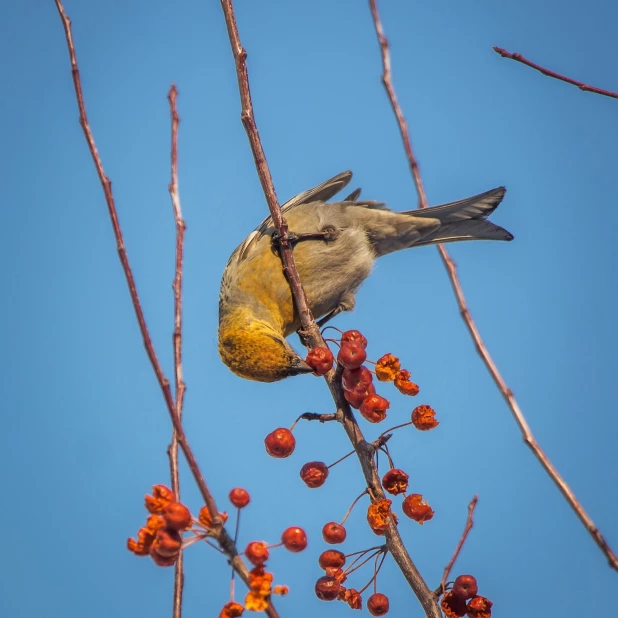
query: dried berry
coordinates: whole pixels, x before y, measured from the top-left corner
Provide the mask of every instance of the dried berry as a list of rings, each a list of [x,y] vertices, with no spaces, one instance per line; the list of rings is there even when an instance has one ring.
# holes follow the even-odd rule
[[[305,464],[301,469],[300,476],[304,483],[310,488],[317,488],[323,485],[329,475],[328,467],[322,462],[313,461]]]
[[[383,594],[379,593],[375,593],[368,598],[367,603],[367,608],[369,612],[372,616],[382,616],[388,613],[389,609],[389,601],[387,596]]]

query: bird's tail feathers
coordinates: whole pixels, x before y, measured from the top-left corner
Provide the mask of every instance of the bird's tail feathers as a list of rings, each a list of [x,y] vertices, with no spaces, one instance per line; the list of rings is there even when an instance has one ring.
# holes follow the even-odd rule
[[[439,220],[441,225],[436,231],[424,237],[414,244],[418,246],[438,243],[471,240],[500,240],[509,241],[513,239],[513,234],[485,219],[498,207],[507,190],[503,187],[498,187],[485,193],[454,202],[438,206],[406,212],[415,217],[425,217]]]

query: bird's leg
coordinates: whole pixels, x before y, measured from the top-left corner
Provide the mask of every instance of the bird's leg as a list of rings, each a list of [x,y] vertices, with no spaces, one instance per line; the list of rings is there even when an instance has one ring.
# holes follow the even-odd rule
[[[290,231],[288,234],[289,241],[293,246],[302,241],[313,240],[318,240],[331,241],[336,239],[339,233],[335,228],[329,227],[317,232],[301,233],[297,233]],[[271,236],[272,243],[278,246],[280,239],[278,232],[274,231]]]
[[[342,312],[350,311],[354,309],[355,303],[355,298],[353,292],[346,292],[341,298],[337,306],[323,317],[317,321],[317,325],[321,328],[329,321],[335,317]]]

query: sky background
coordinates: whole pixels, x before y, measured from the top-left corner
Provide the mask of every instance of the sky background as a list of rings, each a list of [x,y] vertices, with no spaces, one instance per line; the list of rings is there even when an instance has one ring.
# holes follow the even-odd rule
[[[508,194],[493,219],[515,234],[514,243],[461,243],[451,248],[474,318],[537,437],[614,548],[618,549],[615,377],[618,334],[616,319],[618,101],[577,90],[494,54],[494,44],[599,87],[618,90],[615,2],[598,0],[587,5],[556,0],[505,2],[447,0],[439,3],[380,1],[383,24],[391,43],[394,84],[407,117],[430,203],[438,205],[506,184]],[[7,4],[0,23],[3,217],[2,231],[4,352],[0,357],[4,397],[2,467],[5,568],[0,583],[0,616],[169,617],[173,572],[127,553],[124,543],[144,522],[143,496],[153,484],[167,482],[170,425],[160,391],[144,352],[119,262],[102,192],[80,128],[63,31],[53,1]],[[115,195],[126,244],[155,346],[168,376],[172,376],[174,222],[168,193],[170,121],[166,96],[172,81],[178,85],[180,193],[186,223],[185,324],[186,429],[210,487],[223,510],[230,487],[245,486],[254,498],[243,518],[240,546],[254,539],[275,541],[289,524],[306,527],[311,544],[303,555],[274,550],[269,568],[292,592],[276,603],[282,617],[345,616],[351,611],[343,603],[320,603],[313,593],[323,523],[340,519],[364,486],[358,464],[352,457],[334,469],[323,488],[309,491],[297,477],[302,463],[315,459],[331,463],[350,449],[342,429],[337,424],[298,426],[296,452],[288,460],[272,460],[264,453],[263,436],[305,411],[333,411],[324,382],[310,375],[268,385],[240,380],[224,367],[215,348],[220,275],[231,252],[265,216],[267,209],[241,122],[234,65],[218,1],[68,2],[91,126]],[[414,401],[383,385],[379,390],[393,401],[387,422],[405,422],[415,404],[432,404],[442,424],[429,434],[404,429],[390,441],[396,465],[410,473],[412,491],[425,494],[437,515],[423,527],[402,517],[399,530],[424,577],[434,589],[462,531],[470,498],[480,495],[474,527],[453,574],[473,573],[499,616],[579,616],[616,586],[616,575],[521,440],[520,434],[465,331],[437,250],[428,247],[383,258],[359,294],[356,312],[337,318],[336,326],[363,330],[373,359],[387,352],[398,354],[422,389]],[[239,31],[246,49],[257,122],[281,202],[348,168],[366,198],[383,200],[396,210],[414,209],[417,200],[398,132],[380,81],[380,57],[367,2],[316,0],[310,3],[237,1]],[[228,598],[229,569],[214,551],[202,545],[186,552],[185,616],[215,616]],[[390,558],[380,574],[378,589],[390,596],[392,616],[421,616],[421,608]],[[344,552],[356,551],[377,543],[365,522],[365,502],[351,516]],[[183,466],[183,500],[196,512],[202,503]],[[370,577],[367,569],[348,582],[359,589]],[[383,429],[361,422],[370,439]]]

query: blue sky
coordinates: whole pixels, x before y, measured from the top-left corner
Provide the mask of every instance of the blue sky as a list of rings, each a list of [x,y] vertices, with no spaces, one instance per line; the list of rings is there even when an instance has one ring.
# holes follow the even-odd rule
[[[467,243],[452,248],[472,312],[494,357],[523,408],[535,434],[614,548],[618,550],[614,392],[618,330],[615,325],[617,101],[581,92],[494,54],[496,44],[598,87],[618,89],[615,3],[533,2],[504,3],[447,1],[440,3],[380,2],[380,10],[392,47],[393,77],[420,162],[430,204],[439,204],[506,184],[508,194],[493,219],[516,235],[513,243]],[[160,392],[144,353],[119,263],[102,193],[79,126],[63,32],[52,0],[32,11],[28,3],[10,3],[0,24],[3,199],[4,353],[0,358],[4,387],[3,510],[5,573],[0,582],[0,614],[14,616],[170,616],[172,573],[128,554],[123,545],[144,520],[142,497],[153,483],[167,482],[166,446],[171,432]],[[305,376],[268,386],[240,380],[223,367],[216,350],[217,304],[220,276],[230,253],[267,212],[240,118],[236,79],[219,2],[76,2],[68,0],[91,126],[114,190],[128,250],[153,338],[166,372],[171,376],[172,294],[174,227],[169,195],[169,116],[166,94],[173,81],[180,91],[180,192],[186,222],[185,323],[186,429],[213,492],[223,507],[230,487],[244,485],[255,498],[242,520],[241,545],[253,539],[276,540],[287,525],[304,525],[311,543],[304,555],[275,552],[270,564],[277,581],[291,586],[291,594],[277,603],[282,616],[342,616],[350,611],[343,603],[325,605],[313,596],[323,522],[340,519],[363,485],[358,464],[351,457],[335,469],[323,489],[307,490],[297,474],[306,460],[334,461],[349,449],[340,427],[309,424],[298,428],[298,448],[290,460],[272,460],[263,452],[263,436],[305,411],[328,412],[333,407],[322,381]],[[399,527],[412,555],[430,585],[435,587],[461,533],[470,497],[480,496],[473,530],[455,571],[473,573],[501,618],[520,616],[580,616],[582,604],[615,586],[615,575],[527,448],[464,329],[437,251],[427,248],[384,257],[359,294],[356,311],[335,321],[340,328],[360,328],[369,339],[370,356],[397,353],[422,387],[415,402],[393,395],[389,421],[406,420],[413,405],[427,402],[437,410],[441,424],[433,433],[401,432],[390,443],[395,460],[435,508],[436,518],[423,527],[403,519]],[[380,58],[367,3],[319,0],[310,3],[237,2],[237,18],[249,65],[256,117],[281,201],[349,167],[364,195],[403,210],[415,207],[416,197],[396,127],[380,82]],[[212,549],[193,547],[187,554],[185,616],[215,616],[227,598],[228,568]],[[420,616],[420,608],[391,559],[385,562],[378,588],[391,597],[391,616]],[[345,551],[352,552],[376,543],[360,507],[351,517]],[[197,511],[201,500],[183,467],[184,500]],[[370,576],[366,572],[349,584],[360,588]],[[363,424],[369,438],[380,431]]]

